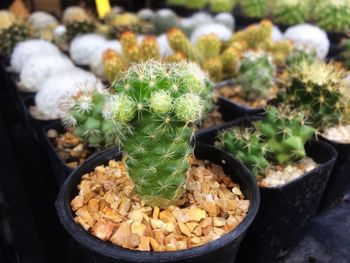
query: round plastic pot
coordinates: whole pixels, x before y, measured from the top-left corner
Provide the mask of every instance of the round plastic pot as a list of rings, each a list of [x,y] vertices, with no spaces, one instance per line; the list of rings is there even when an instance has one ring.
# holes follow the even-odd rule
[[[261,114],[265,112],[263,108],[252,108],[242,105],[233,102],[226,98],[222,96],[219,96],[218,101],[218,102],[227,111],[227,115],[222,116],[227,120],[231,120],[244,117],[261,115]],[[218,83],[216,84],[215,89],[220,89],[226,86],[232,86],[236,84],[237,82],[233,79],[229,79],[231,80],[226,80]]]
[[[321,211],[330,207],[338,201],[348,191],[350,191],[350,144],[336,142],[332,141],[320,136],[322,140],[328,143],[333,146],[336,150],[338,154],[337,160],[336,161],[332,172],[328,181],[326,188],[322,197],[319,210]]]
[[[307,155],[317,162],[319,166],[300,177],[282,186],[266,188],[260,186],[261,202],[258,214],[242,242],[238,256],[239,262],[271,262],[277,257],[281,255],[295,244],[303,234],[308,224],[316,213],[322,196],[337,156],[335,149],[326,142],[319,140],[311,140],[305,145]],[[196,138],[197,142],[214,143],[219,130],[206,133],[197,134]],[[252,122],[260,119],[262,117],[254,117],[252,118],[242,118],[227,124],[223,129],[236,126],[249,126]]]
[[[195,156],[200,159],[205,159],[217,164],[222,165],[226,174],[230,176],[235,182],[239,184],[245,197],[250,201],[249,211],[243,221],[238,225],[236,229],[228,233],[222,237],[205,245],[194,248],[172,252],[143,252],[126,249],[116,246],[109,242],[105,242],[96,238],[83,229],[81,226],[74,222],[70,204],[70,202],[78,192],[77,187],[83,175],[91,171],[98,165],[107,164],[109,160],[113,159],[120,160],[122,157],[122,152],[112,148],[96,154],[87,160],[83,165],[79,167],[70,175],[61,188],[56,203],[57,211],[61,222],[70,235],[82,246],[92,262],[187,262],[234,262],[240,243],[243,238],[245,233],[256,215],[259,204],[259,190],[253,177],[241,163],[226,153],[211,146],[198,143],[195,147]]]
[[[57,188],[59,189],[67,178],[68,176],[74,169],[70,167],[61,159],[56,150],[55,147],[50,140],[47,135],[47,133],[50,129],[54,129],[59,133],[64,133],[65,129],[62,126],[60,121],[56,121],[46,125],[42,130],[42,134],[44,141],[43,145],[46,152],[49,158],[49,160],[51,165],[52,171]]]

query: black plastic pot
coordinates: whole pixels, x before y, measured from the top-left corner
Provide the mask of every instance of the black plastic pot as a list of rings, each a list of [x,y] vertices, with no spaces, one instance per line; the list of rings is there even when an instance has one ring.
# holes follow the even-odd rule
[[[80,243],[85,250],[92,262],[199,262],[234,262],[240,243],[257,212],[259,204],[259,191],[254,179],[245,167],[238,161],[224,152],[217,149],[211,146],[198,143],[195,148],[195,156],[200,159],[205,159],[218,164],[222,165],[226,173],[232,177],[234,181],[240,185],[243,193],[250,201],[250,207],[247,215],[239,226],[231,232],[216,240],[205,245],[194,248],[173,252],[143,252],[126,249],[116,246],[108,242],[102,241],[94,237],[82,228],[81,226],[74,222],[70,205],[70,202],[77,193],[77,186],[81,180],[81,176],[88,172],[92,171],[96,166],[103,164],[107,164],[109,160],[114,159],[120,160],[123,153],[114,148],[100,152],[90,158],[81,166],[74,170],[62,186],[56,202],[56,206],[61,222],[71,236]]]
[[[305,231],[309,222],[315,216],[320,201],[337,156],[335,149],[330,145],[322,141],[310,140],[306,145],[306,154],[320,164],[317,168],[294,180],[283,186],[266,188],[260,188],[261,200],[261,205],[257,216],[242,243],[238,256],[239,262],[272,262],[275,258],[280,256],[287,250],[296,244]],[[219,131],[220,130],[213,130],[208,133],[197,134],[196,141],[213,144]],[[259,120],[262,117],[254,117],[252,118],[242,118],[227,124],[223,129],[235,126],[247,126],[253,121]]]
[[[333,146],[337,150],[338,156],[328,182],[320,203],[320,211],[329,208],[342,198],[345,193],[350,190],[350,144],[340,143],[328,140],[322,136],[321,139]]]
[[[227,115],[223,116],[225,120],[231,120],[243,117],[254,116],[260,115],[265,112],[263,108],[254,108],[246,107],[246,106],[235,103],[226,98],[222,96],[221,95],[218,99],[218,104],[223,106],[227,111]],[[232,86],[236,84],[236,80],[232,79],[228,80],[225,80],[216,84],[215,89],[219,89],[224,87],[227,86]]]
[[[239,7],[235,7],[233,14],[234,12],[235,24],[235,31],[243,29],[250,25],[259,23],[263,18],[253,18],[245,16]]]

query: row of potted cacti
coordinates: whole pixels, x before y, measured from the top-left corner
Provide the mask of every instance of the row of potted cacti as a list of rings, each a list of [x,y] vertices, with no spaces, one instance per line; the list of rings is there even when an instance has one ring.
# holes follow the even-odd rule
[[[82,165],[66,179],[67,174],[61,174],[60,184],[65,180],[56,204],[63,224],[72,236],[92,253],[91,257],[106,260],[122,260],[127,262],[196,260],[202,262],[219,259],[223,262],[233,261],[244,234],[248,228],[247,236],[243,241],[239,256],[244,260],[251,258],[269,261],[296,241],[316,211],[336,157],[334,149],[324,142],[310,140],[317,130],[326,137],[335,138],[328,126],[337,126],[339,119],[346,130],[349,103],[344,71],[336,65],[314,60],[317,54],[313,49],[310,55],[302,49],[295,52],[289,43],[276,43],[271,40],[271,24],[263,21],[260,26],[255,26],[234,35],[228,45],[233,54],[227,55],[232,76],[245,88],[248,100],[267,94],[261,88],[271,86],[278,71],[282,73],[276,103],[279,107],[267,106],[265,115],[251,119],[241,119],[195,133],[214,106],[211,97],[213,85],[196,64],[181,60],[185,57],[212,71],[211,77],[224,72],[213,63],[205,64],[213,58],[221,62],[221,43],[213,34],[199,39],[196,47],[177,29],[169,30],[168,35],[172,49],[181,51],[182,56],[180,60],[160,61],[156,43],[152,37],[138,44],[135,34],[128,32],[121,35],[122,60],[114,51],[103,52],[103,66],[111,75],[108,79],[114,82],[108,91],[93,75],[75,67],[64,58],[65,75],[50,73],[60,71],[58,67],[51,70],[51,62],[41,68],[48,78],[38,74],[38,83],[44,81],[36,97],[36,106],[48,112],[48,119],[62,118],[69,129],[69,140],[77,142],[88,150],[75,156]],[[12,66],[17,64],[21,74],[30,58],[31,53],[40,52],[56,56],[52,61],[62,57],[53,45],[39,40],[41,44],[32,49],[26,41],[16,47],[11,59]],[[255,179],[259,182],[261,194],[261,208],[252,224],[259,205],[259,197]],[[336,176],[339,168],[348,163],[347,159],[336,165]],[[50,129],[50,136],[56,143],[57,135]],[[281,180],[282,172],[288,172],[288,178]],[[344,146],[348,142],[337,133]],[[119,147],[99,152],[109,146]],[[84,57],[91,49],[81,51]],[[91,151],[97,153],[86,160]],[[95,35],[91,41],[101,41]],[[72,83],[77,84],[77,88],[71,89]],[[151,59],[145,62],[140,56]],[[252,172],[247,172],[241,162]],[[207,144],[215,144],[220,150]],[[254,246],[255,254],[249,253]],[[29,65],[36,66],[35,60]]]
[[[195,1],[169,0],[168,3],[177,6],[183,6],[189,9],[202,9],[209,5],[210,10],[213,12],[231,12],[236,3],[237,5],[237,13],[249,18],[261,18],[268,17],[278,24],[287,25],[291,25],[313,21],[322,28],[330,32],[347,33],[350,28],[350,5],[347,0],[341,1],[325,0],[321,1],[315,6],[312,1],[303,1],[299,0],[291,1],[277,0],[279,1],[257,0],[244,0],[240,1],[226,0],[205,0]]]

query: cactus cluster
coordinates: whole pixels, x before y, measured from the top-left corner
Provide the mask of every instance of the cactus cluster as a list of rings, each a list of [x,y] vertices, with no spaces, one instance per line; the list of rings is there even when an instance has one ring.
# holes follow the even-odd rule
[[[76,98],[71,109],[71,114],[65,119],[68,126],[73,126],[74,133],[94,146],[103,147],[116,144],[121,146],[126,155],[126,161],[130,175],[134,182],[135,190],[146,203],[152,206],[165,207],[176,202],[183,192],[187,170],[189,166],[187,158],[192,151],[189,142],[192,136],[195,124],[202,118],[208,103],[206,99],[210,87],[204,74],[195,64],[187,62],[165,64],[152,60],[142,63],[134,64],[123,74],[116,81],[113,87],[116,95],[108,95],[93,93],[89,96],[82,94]]]
[[[326,128],[327,126],[335,124],[339,122],[348,122],[350,117],[349,110],[349,90],[344,81],[346,75],[344,70],[337,65],[332,63],[327,63],[320,61],[316,61],[311,64],[306,61],[304,61],[293,67],[290,73],[290,80],[286,90],[287,102],[294,106],[296,108],[302,108],[306,113],[309,120],[315,128]]]
[[[269,9],[268,2],[267,0],[239,0],[239,5],[241,9],[243,14],[248,17],[251,17],[256,18],[265,17],[268,13]]]
[[[265,98],[273,84],[276,72],[276,67],[272,61],[272,58],[268,54],[261,52],[257,52],[249,51],[244,53],[239,67],[237,79],[242,88],[245,99],[249,101],[254,100],[258,98]]]
[[[280,1],[276,1],[275,6],[272,10],[272,14],[275,22],[286,25],[291,25],[303,23],[308,19],[308,13],[309,11],[305,1],[299,0],[287,0],[289,1],[282,0],[278,0]]]
[[[345,0],[329,0],[327,1],[321,1],[320,5],[321,5],[319,12],[317,12],[316,17],[316,21],[319,26],[324,29],[328,31],[335,32],[348,32],[350,29],[350,5],[349,1]]]
[[[278,108],[270,106],[266,109],[266,114],[263,119],[258,121],[250,128],[234,128],[221,132],[218,136],[218,140],[217,146],[233,154],[238,158],[257,176],[262,174],[264,170],[268,167],[270,163],[274,164],[287,165],[306,156],[304,145],[314,134],[315,130],[311,127],[305,124],[304,115],[300,112],[292,112],[288,107]]]
[[[27,25],[14,16],[15,15],[7,11],[0,11],[0,55],[7,55],[11,53],[16,44],[27,39],[30,35],[30,31]]]
[[[234,7],[235,3],[235,0],[194,0],[190,1],[178,0],[169,0],[166,2],[170,5],[181,6],[183,6],[189,9],[202,9],[206,7],[207,5],[209,6],[211,11],[215,13],[222,12],[231,12]]]

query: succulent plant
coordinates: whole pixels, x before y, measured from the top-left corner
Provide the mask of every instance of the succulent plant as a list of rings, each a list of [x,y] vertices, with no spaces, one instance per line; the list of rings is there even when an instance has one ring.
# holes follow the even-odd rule
[[[167,32],[168,41],[171,47],[175,52],[179,52],[183,53],[186,58],[192,61],[196,62],[200,62],[201,58],[199,53],[197,49],[193,46],[185,34],[180,30],[176,28],[173,28]]]
[[[350,5],[349,1],[345,0],[330,0],[328,1],[321,1],[321,6],[319,11],[316,15],[316,21],[319,26],[324,29],[328,31],[335,32],[348,32],[350,29]]]
[[[163,208],[175,203],[183,193],[187,170],[189,166],[187,158],[192,152],[192,148],[189,143],[193,133],[193,127],[202,117],[206,108],[204,99],[209,91],[206,78],[202,71],[194,64],[186,62],[171,64],[164,64],[152,60],[138,64],[134,64],[124,75],[117,79],[114,85],[115,95],[109,96],[94,93],[86,98],[78,98],[72,107],[70,116],[66,118],[68,125],[73,125],[76,134],[96,146],[106,146],[112,144],[120,144],[126,155],[126,163],[128,167],[130,176],[134,182],[135,190],[146,204]]]
[[[208,1],[206,0],[194,0],[190,1],[186,1],[186,5],[185,6],[190,9],[201,9],[205,7],[207,5]]]
[[[34,39],[30,40],[27,40],[17,44],[12,53],[10,61],[11,69],[13,71],[17,73],[20,73],[24,65],[29,58],[34,55],[39,53],[51,55],[52,53],[58,54],[60,53],[59,49],[55,45],[50,42],[49,42],[45,40]]]
[[[211,34],[216,34],[220,40],[224,42],[228,42],[231,39],[232,35],[232,31],[221,23],[214,23],[210,24],[205,24],[197,27],[193,32],[190,39],[193,44],[197,44],[196,43],[201,36]]]
[[[219,55],[221,51],[222,44],[220,40],[216,34],[212,33],[211,34],[200,36],[196,44],[196,47],[201,55],[201,59],[205,61],[211,58],[219,56]]]
[[[222,12],[231,12],[235,4],[235,0],[209,0],[210,7],[211,11],[215,13]]]
[[[343,39],[341,42],[340,46],[341,46],[340,58],[342,62],[346,67],[350,68],[350,39]]]
[[[274,63],[280,66],[281,66],[285,65],[286,61],[286,59],[292,51],[293,50],[293,46],[291,41],[287,40],[274,41],[270,40],[265,43],[264,50],[272,55]]]
[[[243,93],[246,100],[251,101],[262,97],[264,98],[274,83],[274,80],[276,72],[276,67],[272,61],[271,57],[263,52],[258,52],[247,51],[243,55],[239,68],[237,76],[237,79],[242,88]]]
[[[103,58],[102,60],[105,78],[110,82],[112,83],[120,73],[124,70],[126,66],[125,64],[126,64],[122,57],[115,51],[111,49],[107,49],[103,54]]]
[[[37,12],[33,12],[28,18],[28,21],[32,28],[34,29],[41,30],[46,28],[49,26],[53,25],[57,25],[58,23],[57,19],[52,15],[46,12],[42,11],[35,11]]]
[[[284,39],[292,41],[295,47],[299,49],[303,49],[310,54],[316,50],[318,59],[324,59],[328,53],[330,45],[330,42],[325,31],[316,26],[309,24],[301,24],[289,27],[284,34]]]
[[[215,22],[219,23],[225,26],[232,31],[234,31],[235,25],[235,20],[232,14],[228,12],[222,12],[220,13],[216,14],[214,18]]]
[[[176,26],[177,22],[177,15],[170,9],[161,9],[156,12],[156,14],[154,20],[155,31],[157,34],[161,34]]]
[[[203,70],[207,72],[211,78],[212,79],[216,82],[218,82],[222,80],[223,76],[223,65],[221,60],[219,56],[215,57],[213,57],[206,60],[205,61],[203,65]]]
[[[271,164],[287,165],[306,156],[304,145],[315,133],[315,129],[305,124],[305,119],[303,113],[291,111],[288,107],[278,108],[270,106],[266,110],[266,114],[263,119],[258,121],[251,128],[241,128],[237,127],[232,129],[221,132],[218,136],[219,141],[217,146],[233,154],[241,160],[255,175],[259,175]]]
[[[106,42],[106,41],[102,36],[95,34],[87,34],[85,35],[80,35],[74,38],[70,44],[69,51],[71,58],[76,64],[81,65],[89,65],[95,50],[100,49]]]
[[[291,104],[294,107],[303,109],[306,113],[306,115],[314,127],[322,129],[340,122],[348,122],[350,117],[349,110],[349,90],[344,79],[346,75],[344,70],[337,65],[332,63],[327,63],[320,61],[316,61],[311,64],[306,61],[304,61],[293,67],[290,73],[290,80],[286,90],[287,102]]]
[[[291,51],[286,58],[286,66],[289,67],[293,67],[303,62],[306,63],[311,64],[315,62],[317,58],[315,57],[317,56],[316,51],[310,53],[303,51],[305,50],[297,49],[296,48]]]
[[[160,58],[160,48],[158,43],[156,37],[155,37],[151,35],[144,37],[143,40],[142,39],[140,46],[142,57],[143,60],[154,59],[159,60]]]
[[[299,0],[289,0],[287,1],[283,0],[279,0],[274,4],[274,8],[272,8],[272,13],[275,21],[278,23],[286,25],[293,25],[303,23],[308,19],[308,7],[305,1]]]
[[[234,47],[230,47],[226,49],[220,56],[223,67],[223,77],[224,79],[228,79],[233,77],[236,75],[239,68],[239,65],[241,53],[234,48]]]
[[[239,5],[241,9],[243,14],[248,17],[258,18],[263,17],[265,17],[268,13],[269,8],[268,5],[268,1],[266,0],[239,0]]]
[[[15,15],[7,11],[0,11],[0,55],[9,55],[12,51],[16,44],[27,39],[30,35],[30,31],[28,27],[22,21],[15,17]]]
[[[68,41],[72,40],[75,36],[82,34],[85,34],[94,32],[96,27],[94,20],[83,8],[76,6],[72,6],[67,8],[66,8],[63,14],[62,19],[62,20],[66,27],[66,36]]]

